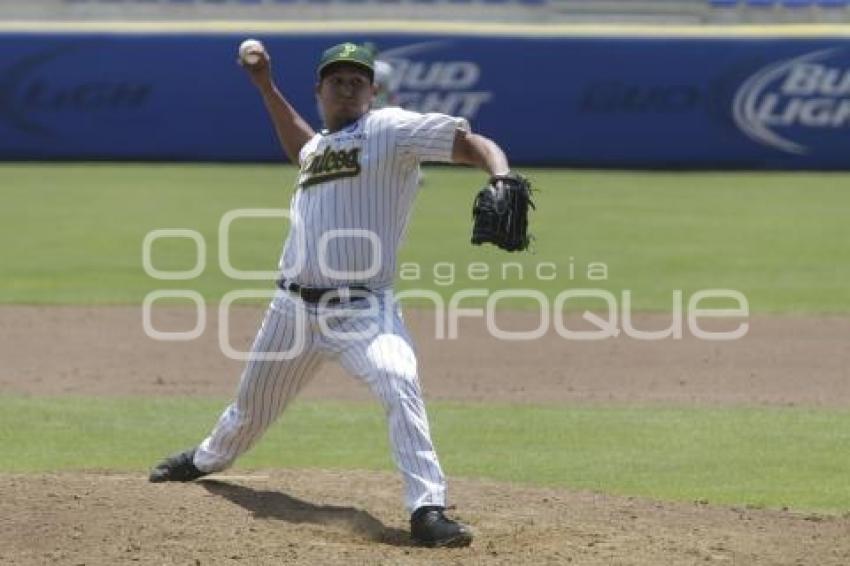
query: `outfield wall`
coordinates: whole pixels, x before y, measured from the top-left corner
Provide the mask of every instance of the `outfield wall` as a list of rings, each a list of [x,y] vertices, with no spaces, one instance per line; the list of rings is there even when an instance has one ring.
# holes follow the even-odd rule
[[[227,28],[183,29],[161,25],[120,30],[55,28],[51,30],[7,29],[0,34],[0,159],[63,159],[277,161],[281,155],[260,99],[234,60],[238,41],[249,35],[263,39],[272,54],[275,71],[282,89],[315,127],[319,124],[312,89],[317,55],[328,45],[345,40],[376,42],[395,67],[402,104],[415,110],[448,112],[469,117],[475,129],[501,142],[515,163],[599,167],[771,168],[850,169],[850,32],[842,28],[778,37],[762,28],[712,34],[710,27],[636,32],[563,27],[556,33],[541,34],[538,28],[499,28],[490,33],[421,24],[419,32],[350,28],[336,32],[271,26],[244,31]]]

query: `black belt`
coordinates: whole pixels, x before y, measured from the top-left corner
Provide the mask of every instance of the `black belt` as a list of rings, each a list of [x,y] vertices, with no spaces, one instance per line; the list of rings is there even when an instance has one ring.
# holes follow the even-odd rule
[[[369,288],[362,286],[350,286],[339,288],[325,288],[305,287],[279,278],[277,285],[280,289],[297,295],[304,301],[308,303],[315,304],[321,303],[326,295],[331,295],[323,302],[328,305],[335,305],[345,302],[350,302],[366,298],[365,294],[370,292]]]

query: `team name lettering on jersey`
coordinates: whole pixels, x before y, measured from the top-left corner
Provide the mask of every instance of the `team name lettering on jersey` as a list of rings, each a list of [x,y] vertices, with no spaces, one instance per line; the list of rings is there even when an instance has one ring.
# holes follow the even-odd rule
[[[469,129],[465,120],[437,113],[421,114],[397,108],[386,108],[368,112],[348,128],[337,132],[318,132],[302,147],[299,156],[300,167],[297,189],[292,192],[290,206],[293,219],[300,218],[300,229],[290,230],[279,264],[281,271],[294,283],[307,287],[366,286],[374,290],[390,289],[397,274],[397,251],[406,233],[411,210],[419,187],[418,176],[420,161],[450,162],[457,129]]]
[[[361,172],[360,155],[360,148],[334,150],[329,145],[322,153],[308,157],[302,170],[302,177],[301,186],[306,187],[330,180],[346,177],[355,177]]]

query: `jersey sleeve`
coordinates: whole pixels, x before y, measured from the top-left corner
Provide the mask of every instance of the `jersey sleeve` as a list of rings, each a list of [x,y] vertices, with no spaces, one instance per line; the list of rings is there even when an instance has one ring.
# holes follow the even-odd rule
[[[299,168],[303,166],[304,162],[309,151],[311,151],[312,139],[305,143],[302,147],[299,152],[297,165]]]
[[[469,131],[470,127],[466,119],[438,113],[429,113],[423,114],[407,111],[398,112],[396,127],[399,152],[408,155],[419,161],[438,162],[450,162],[455,135],[458,129]]]
[[[298,159],[298,165],[299,167],[303,166],[305,160],[310,154],[310,153],[314,152],[321,138],[322,137],[320,133],[316,133],[313,137],[308,140],[302,147],[299,152]]]

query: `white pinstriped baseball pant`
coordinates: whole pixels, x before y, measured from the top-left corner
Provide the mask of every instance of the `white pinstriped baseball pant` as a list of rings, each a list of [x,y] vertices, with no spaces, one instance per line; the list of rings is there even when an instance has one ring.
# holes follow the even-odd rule
[[[423,505],[445,505],[446,482],[431,440],[428,421],[418,379],[417,364],[412,342],[390,293],[376,293],[373,311],[367,312],[365,300],[322,308],[306,304],[286,291],[279,291],[270,304],[242,375],[235,402],[226,408],[212,432],[199,446],[193,463],[204,472],[224,470],[253,445],[315,374],[324,360],[335,359],[351,374],[365,382],[380,399],[386,413],[393,458],[404,479],[406,508],[411,512]],[[259,359],[264,352],[269,357],[275,353],[292,351],[302,341],[300,353],[285,359]],[[345,308],[358,308],[357,316],[332,316]],[[335,336],[319,326],[319,316],[326,317],[326,328],[343,335]]]

